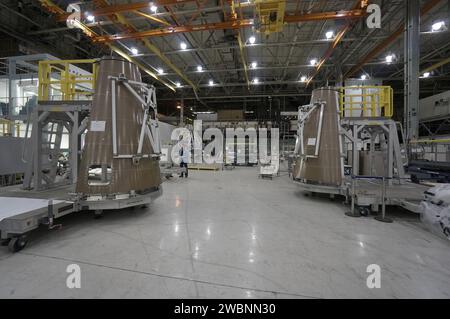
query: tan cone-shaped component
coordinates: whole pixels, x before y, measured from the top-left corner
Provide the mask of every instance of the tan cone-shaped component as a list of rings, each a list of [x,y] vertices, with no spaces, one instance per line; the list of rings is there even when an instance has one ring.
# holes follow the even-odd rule
[[[111,84],[110,76],[118,77],[123,73],[128,80],[141,81],[141,76],[137,66],[127,61],[117,58],[108,57],[100,60],[96,84],[96,91],[93,99],[90,119],[91,125],[87,126],[92,129],[92,122],[96,123],[100,131],[90,130],[86,133],[85,143],[80,164],[77,186],[77,192],[89,195],[96,194],[118,194],[131,192],[142,193],[155,190],[161,183],[159,164],[157,159],[142,158],[136,166],[131,159],[121,159],[113,158],[112,133]],[[123,85],[116,85],[116,91],[117,137],[118,155],[133,155],[137,153],[139,138],[144,115],[141,104]],[[88,177],[90,169],[94,165],[110,167],[108,174],[109,185],[100,185]],[[145,137],[143,147],[143,154],[153,153],[149,139]],[[101,130],[103,120],[105,125],[104,131]]]
[[[332,186],[339,186],[342,184],[343,174],[340,146],[338,114],[338,93],[336,89],[330,88],[321,88],[313,91],[312,95],[311,104],[322,101],[325,102],[323,117],[322,131],[320,139],[319,155],[318,158],[297,159],[294,168],[293,175],[296,180],[301,180],[313,184]],[[315,146],[308,146],[308,140],[317,138],[317,131],[319,123],[320,113],[320,108],[316,108],[311,115],[306,121],[304,129],[304,143],[306,152],[309,156],[314,154]]]

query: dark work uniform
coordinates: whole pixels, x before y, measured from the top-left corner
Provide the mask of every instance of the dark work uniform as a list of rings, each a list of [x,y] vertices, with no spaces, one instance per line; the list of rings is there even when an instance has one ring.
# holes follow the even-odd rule
[[[188,163],[186,162],[184,162],[184,156],[183,158],[184,152],[184,147],[181,147],[179,152],[180,158],[180,167],[185,169],[181,172],[180,177],[183,177],[183,174],[187,179],[188,175]]]

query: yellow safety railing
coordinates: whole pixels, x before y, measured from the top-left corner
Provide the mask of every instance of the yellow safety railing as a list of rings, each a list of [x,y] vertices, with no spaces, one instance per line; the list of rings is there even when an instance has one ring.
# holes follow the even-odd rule
[[[389,86],[352,86],[350,87],[345,87],[339,88],[340,94],[340,111],[341,117],[356,117],[369,118],[382,117],[389,118],[393,116],[393,89]]]
[[[45,101],[54,99],[67,101],[70,100],[77,100],[81,97],[88,97],[93,95],[95,88],[95,84],[97,72],[97,60],[93,59],[80,59],[76,60],[47,60],[39,62],[38,76],[39,80],[38,97],[38,101]],[[77,74],[71,66],[75,64],[84,64],[91,65],[92,70],[92,74]]]
[[[20,132],[20,124],[16,123],[13,121],[7,119],[1,118],[0,119],[0,136],[12,136],[13,130],[15,130],[16,134],[14,135],[18,137]]]

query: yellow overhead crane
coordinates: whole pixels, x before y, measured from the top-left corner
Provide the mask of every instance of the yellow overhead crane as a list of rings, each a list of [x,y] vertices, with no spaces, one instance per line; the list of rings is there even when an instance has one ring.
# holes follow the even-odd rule
[[[262,33],[267,35],[274,32],[279,32],[283,30],[286,3],[285,0],[255,0],[256,16],[256,28]]]

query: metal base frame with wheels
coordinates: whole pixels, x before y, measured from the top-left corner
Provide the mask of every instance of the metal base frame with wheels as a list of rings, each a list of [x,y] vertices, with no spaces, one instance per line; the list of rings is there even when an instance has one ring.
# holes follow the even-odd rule
[[[22,236],[14,237],[9,240],[8,246],[8,250],[13,253],[17,252],[21,250],[26,246],[27,242],[27,237],[23,235]]]
[[[136,207],[144,207],[151,203],[157,198],[161,196],[163,192],[161,184],[158,189],[150,192],[146,194],[130,196],[127,198],[114,199],[110,198],[97,198],[97,200],[90,200],[77,198],[66,195],[67,199],[62,200],[58,200],[38,198],[30,198],[26,191],[21,190],[14,194],[16,197],[0,197],[6,203],[9,201],[13,202],[13,206],[22,205],[27,201],[38,202],[33,208],[24,209],[16,213],[12,213],[8,215],[2,214],[0,221],[0,238],[2,241],[2,245],[8,245],[8,249],[12,252],[17,252],[24,248],[27,243],[27,234],[41,226],[47,227],[48,230],[60,229],[61,225],[53,223],[56,219],[74,212],[89,211],[94,211],[95,218],[100,218],[105,210],[111,210]],[[52,191],[36,192],[36,196],[47,196],[52,198],[57,197],[57,188]],[[25,197],[17,197],[21,195]],[[62,189],[66,190],[66,187]]]
[[[352,192],[351,180],[346,180],[342,186],[329,186],[312,184],[294,179],[294,183],[304,192],[332,195],[341,195],[347,198],[346,204],[351,204],[352,199],[354,202],[354,209],[349,211],[346,215],[352,217],[369,216],[371,211],[370,207],[373,207],[375,212],[383,205],[381,186],[379,183],[370,182],[365,180],[359,181]],[[420,213],[419,205],[423,198],[423,194],[429,187],[408,182],[401,184],[396,184],[390,185],[386,180],[386,193],[384,202],[386,206],[400,206],[413,213]]]

